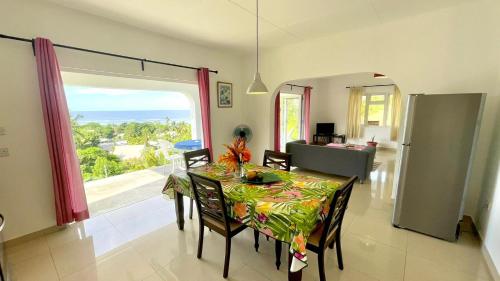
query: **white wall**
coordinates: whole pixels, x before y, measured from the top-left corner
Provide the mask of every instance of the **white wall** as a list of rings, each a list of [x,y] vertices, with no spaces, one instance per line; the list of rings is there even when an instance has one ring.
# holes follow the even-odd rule
[[[399,86],[402,93],[423,93],[432,94],[478,92],[489,93],[486,101],[476,154],[473,160],[472,175],[466,199],[465,214],[476,216],[478,202],[483,180],[486,163],[494,126],[499,126],[495,121],[495,115],[500,95],[497,87],[500,57],[500,19],[497,14],[500,9],[500,2],[495,0],[479,0],[465,3],[449,8],[434,11],[365,28],[314,39],[270,50],[263,51],[261,76],[270,89],[276,89],[282,82],[307,78],[322,77],[348,73],[369,72],[377,72],[386,74]],[[261,108],[259,115],[252,110],[246,111],[245,117],[255,130],[271,132],[273,119],[271,108],[273,95],[256,97],[249,96],[244,99],[248,109]],[[257,154],[272,143],[272,133],[262,133],[255,136],[252,147]],[[253,68],[254,58],[248,58],[248,74],[245,78],[250,82]]]
[[[484,246],[488,255],[497,268],[497,273],[493,273],[496,279],[493,280],[497,281],[500,280],[500,108],[497,108],[497,113],[495,123],[496,124],[492,141],[490,145],[489,157],[486,165],[486,169],[483,181],[483,188],[480,200],[478,212],[478,229],[484,241]],[[499,75],[499,83],[500,81],[500,73]],[[500,89],[500,82],[498,86]]]
[[[226,50],[215,50],[183,42],[79,12],[37,1],[3,0],[0,10],[0,33],[29,38],[38,36],[48,38],[58,43],[193,66],[205,66],[219,71],[218,75],[210,74],[211,84],[212,133],[215,156],[219,155],[223,150],[222,144],[231,141],[232,129],[242,121],[242,95],[247,87],[241,83],[241,59],[239,54]],[[0,126],[6,128],[8,134],[0,137],[0,147],[9,147],[10,157],[0,159],[0,212],[5,215],[7,222],[5,238],[10,239],[55,225],[55,219],[50,166],[44,129],[35,66],[35,61],[30,44],[2,39],[0,43],[0,100]],[[114,58],[66,50],[56,49],[60,64],[64,70],[79,71],[94,73],[159,80],[192,82],[196,81],[195,71],[156,65],[146,64],[146,71],[142,72],[138,63]],[[234,103],[232,109],[218,109],[216,101],[216,81],[232,82]]]

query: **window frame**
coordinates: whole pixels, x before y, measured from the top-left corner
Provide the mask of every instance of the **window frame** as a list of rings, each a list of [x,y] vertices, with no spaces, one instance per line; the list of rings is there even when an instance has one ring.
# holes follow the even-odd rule
[[[390,100],[391,99],[393,94],[388,92],[373,92],[369,93],[363,93],[363,98],[364,96],[366,101],[365,104],[363,120],[363,124],[361,124],[365,127],[389,127],[388,123],[387,125],[388,120],[387,120],[389,108]],[[384,105],[384,109],[383,116],[382,125],[372,125],[368,124],[368,120],[369,108],[370,105],[380,105],[380,104]],[[384,101],[372,101],[371,98],[373,96],[380,96],[383,95],[384,97]]]

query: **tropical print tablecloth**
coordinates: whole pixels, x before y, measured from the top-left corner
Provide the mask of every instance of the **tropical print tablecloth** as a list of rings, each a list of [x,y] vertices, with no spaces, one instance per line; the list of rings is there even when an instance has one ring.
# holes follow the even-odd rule
[[[325,220],[328,213],[330,203],[334,193],[341,183],[279,170],[248,164],[244,168],[248,170],[255,170],[272,173],[278,176],[283,180],[274,184],[256,185],[243,183],[223,166],[218,164],[212,164],[192,169],[191,172],[221,181],[228,211],[230,217],[251,227],[267,235],[290,244],[290,250],[294,257],[291,267],[292,272],[298,271],[307,266],[306,244],[309,236],[321,222]],[[192,197],[192,192],[189,179],[185,171],[177,171],[169,176],[164,192],[173,196],[173,190]]]

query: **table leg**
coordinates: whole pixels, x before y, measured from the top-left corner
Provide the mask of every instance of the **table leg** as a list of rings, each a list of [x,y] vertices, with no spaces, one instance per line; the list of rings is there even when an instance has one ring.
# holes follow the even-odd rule
[[[301,281],[302,279],[302,270],[295,272],[290,272],[291,265],[293,257],[293,253],[292,255],[289,251],[288,266],[288,280],[291,281]]]
[[[176,212],[178,228],[179,230],[183,230],[184,226],[184,207],[183,194],[176,191],[174,191],[175,208]]]

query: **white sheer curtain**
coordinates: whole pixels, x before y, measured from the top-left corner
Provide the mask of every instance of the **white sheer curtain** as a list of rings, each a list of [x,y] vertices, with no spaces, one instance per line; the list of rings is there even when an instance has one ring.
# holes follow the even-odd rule
[[[401,93],[398,87],[396,86],[395,85],[394,93],[392,99],[391,118],[390,122],[391,130],[390,137],[391,141],[397,141],[399,130],[401,114]]]
[[[346,134],[348,138],[360,138],[361,132],[361,117],[362,119],[361,113],[362,97],[364,92],[364,88],[360,87],[351,87],[350,92],[348,105],[347,128]]]

